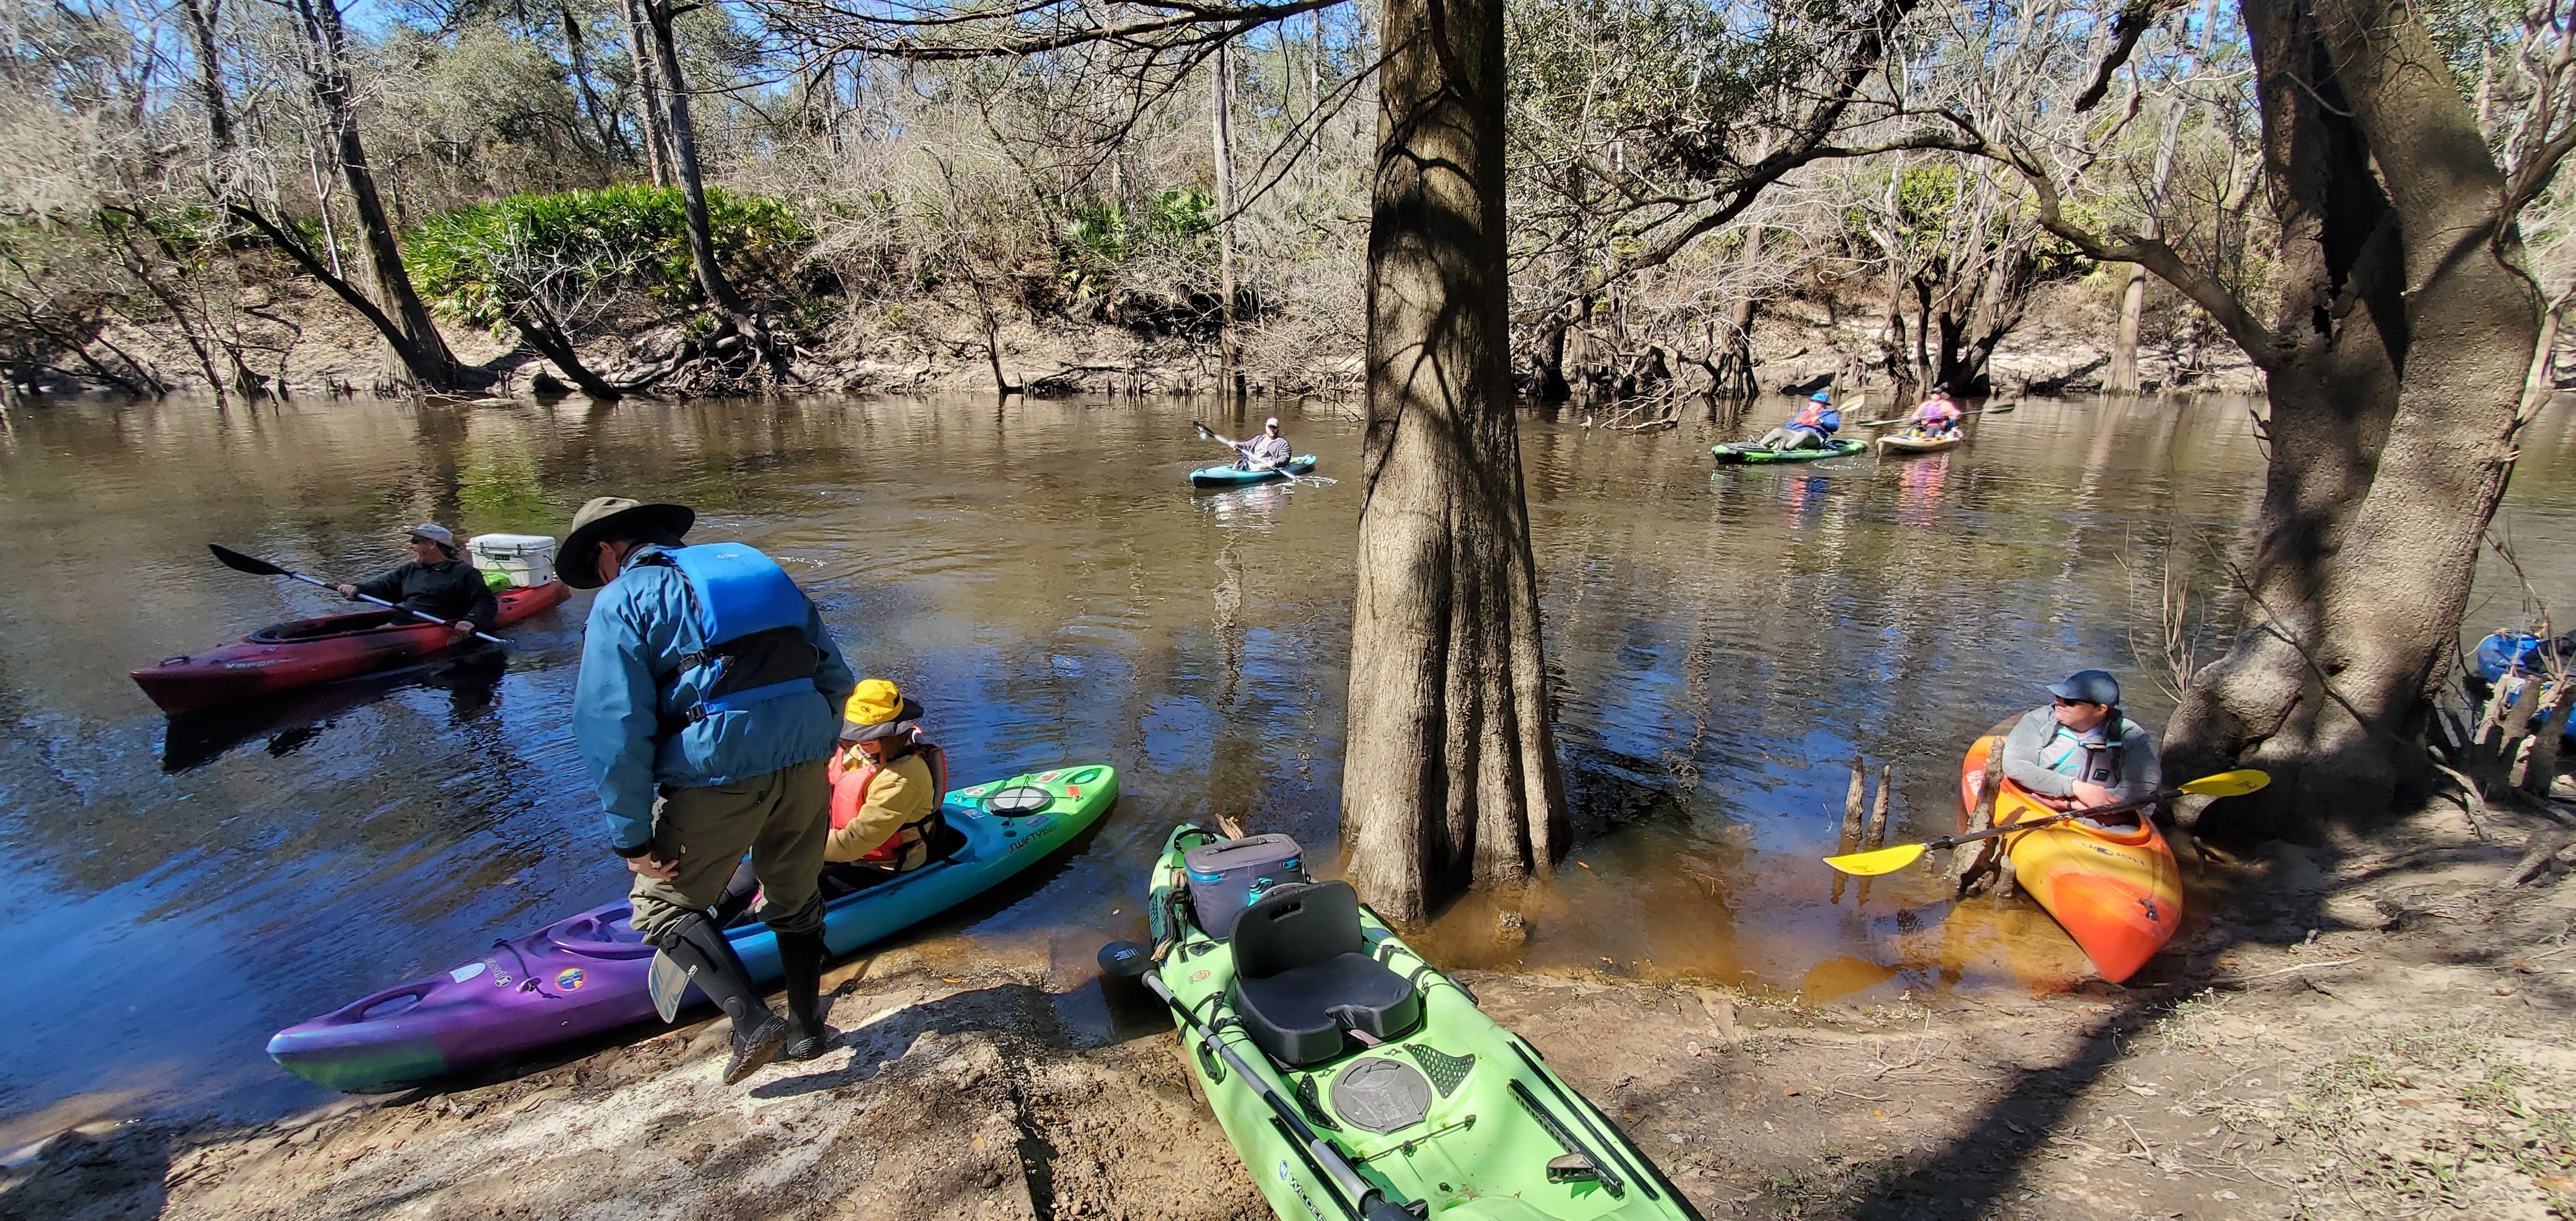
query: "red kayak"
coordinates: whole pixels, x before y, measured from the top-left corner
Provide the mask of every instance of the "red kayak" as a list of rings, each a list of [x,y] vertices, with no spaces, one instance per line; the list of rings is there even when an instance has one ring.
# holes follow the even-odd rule
[[[400,612],[379,610],[280,623],[259,630],[242,639],[198,654],[169,658],[154,666],[132,671],[131,676],[160,709],[174,715],[298,687],[409,665],[448,652],[452,648],[450,630]],[[571,590],[559,580],[537,586],[497,591],[497,628],[565,602]]]

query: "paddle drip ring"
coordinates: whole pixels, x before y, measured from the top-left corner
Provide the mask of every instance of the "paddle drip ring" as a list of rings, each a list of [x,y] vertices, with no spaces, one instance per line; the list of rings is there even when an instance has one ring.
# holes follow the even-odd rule
[[[1044,788],[1028,785],[1006,787],[991,795],[984,804],[989,812],[1005,817],[1023,817],[1041,812],[1053,802],[1055,796]]]

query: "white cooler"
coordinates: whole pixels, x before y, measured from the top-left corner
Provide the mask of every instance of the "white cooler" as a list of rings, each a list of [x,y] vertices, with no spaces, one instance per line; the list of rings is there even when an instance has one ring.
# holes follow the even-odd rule
[[[468,540],[467,551],[475,567],[482,571],[506,573],[513,587],[534,587],[554,579],[554,559],[556,540],[549,536],[533,536],[495,533],[475,536]]]

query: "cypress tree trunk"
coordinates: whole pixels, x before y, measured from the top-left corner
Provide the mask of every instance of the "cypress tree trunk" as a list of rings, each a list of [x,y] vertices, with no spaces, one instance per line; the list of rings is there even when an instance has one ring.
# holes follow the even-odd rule
[[[672,159],[684,200],[685,223],[695,277],[712,306],[725,317],[776,379],[783,381],[787,373],[786,353],[773,341],[764,324],[723,273],[712,244],[711,224],[694,137],[687,84],[677,55],[673,27],[674,14],[667,0],[634,0],[643,6],[651,24],[660,81],[666,88]]]
[[[654,186],[664,188],[674,185],[670,165],[668,133],[660,90],[655,81],[654,61],[656,57],[651,21],[642,15],[641,6],[647,0],[622,0],[621,6],[627,29],[634,81],[638,124],[645,149],[650,180]]]
[[[2275,783],[2256,799],[2217,807],[2249,833],[2313,835],[2321,822],[2366,822],[2389,809],[2394,788],[2422,771],[2414,738],[2455,645],[2481,537],[2503,492],[2541,324],[2541,299],[2526,275],[2502,174],[2430,31],[2409,11],[2382,0],[2251,0],[2243,7],[2256,61],[2269,185],[2283,224],[2281,298],[2269,335],[2232,328],[2269,375],[2269,469],[2246,579],[2251,624],[2230,654],[2198,674],[2167,734],[2168,767],[2185,776],[2240,762],[2272,771]]]
[[[378,329],[410,377],[424,388],[445,392],[463,388],[464,375],[411,282],[359,134],[354,99],[345,56],[345,33],[336,0],[296,0],[296,8],[311,54],[307,72],[311,92],[335,145],[382,310]]]
[[[1510,383],[1504,214],[1503,0],[1387,0],[1368,274],[1368,407],[1342,811],[1354,848],[1350,880],[1389,918],[1415,921],[1467,886],[1508,886],[1550,868],[1567,843],[1568,819],[1550,725],[1536,587]]]

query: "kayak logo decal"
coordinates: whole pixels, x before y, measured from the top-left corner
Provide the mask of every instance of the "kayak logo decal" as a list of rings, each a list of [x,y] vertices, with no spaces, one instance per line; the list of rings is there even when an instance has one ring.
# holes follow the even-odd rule
[[[1277,1166],[1277,1178],[1293,1191],[1309,1213],[1318,1221],[1322,1221],[1322,1214],[1300,1181],[1292,1175],[1290,1164],[1286,1159],[1281,1159]]]
[[[566,992],[577,991],[587,983],[584,971],[578,968],[566,968],[557,974],[554,979],[555,986],[560,990]]]

